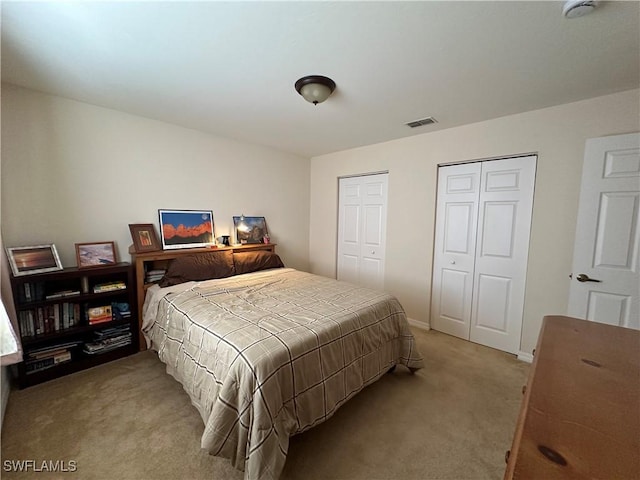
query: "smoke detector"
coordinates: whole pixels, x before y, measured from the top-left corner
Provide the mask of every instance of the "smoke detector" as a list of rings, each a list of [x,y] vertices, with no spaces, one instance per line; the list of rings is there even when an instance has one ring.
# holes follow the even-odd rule
[[[598,3],[597,1],[593,0],[570,0],[565,3],[563,9],[563,15],[568,18],[575,18],[580,17],[586,15],[590,13],[594,10]]]

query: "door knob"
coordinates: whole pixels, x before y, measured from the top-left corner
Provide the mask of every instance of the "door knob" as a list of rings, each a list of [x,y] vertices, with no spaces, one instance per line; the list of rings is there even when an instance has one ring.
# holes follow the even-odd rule
[[[583,274],[581,273],[576,276],[576,279],[580,282],[601,282],[601,280],[593,279],[588,276],[589,275]]]

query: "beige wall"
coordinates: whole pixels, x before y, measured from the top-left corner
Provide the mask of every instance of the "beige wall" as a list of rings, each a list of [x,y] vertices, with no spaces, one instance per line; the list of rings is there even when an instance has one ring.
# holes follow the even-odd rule
[[[532,352],[543,314],[566,314],[573,243],[585,139],[640,130],[640,90],[632,91],[341,152],[309,159],[123,113],[3,84],[2,91],[2,230],[5,246],[55,242],[65,266],[75,265],[75,243],[115,239],[121,259],[128,260],[127,249],[131,242],[127,223],[156,223],[158,208],[213,209],[217,236],[230,229],[233,214],[264,215],[286,265],[335,278],[337,226],[337,176],[388,170],[390,175],[385,288],[399,297],[411,319],[428,324],[429,318],[437,165],[525,153],[539,154],[521,351]]]
[[[213,211],[216,236],[230,232],[233,214],[265,216],[273,241],[279,243],[278,252],[287,266],[306,270],[308,266],[309,159],[267,148],[234,141],[165,123],[7,85],[2,85],[2,230],[5,246],[12,246],[55,243],[64,266],[75,266],[75,243],[116,240],[120,260],[129,261],[128,247],[132,243],[128,223],[158,223],[157,209],[207,209]]]
[[[594,137],[640,131],[640,91],[634,90],[589,100],[501,118],[484,122],[316,157],[311,160],[310,227],[310,269],[314,273],[335,277],[336,266],[337,212],[337,180],[338,176],[389,170],[388,216],[385,288],[398,297],[412,319],[429,324],[429,317],[435,210],[437,166],[443,164],[537,152],[538,159],[521,350],[526,355],[535,347],[542,317],[547,314],[566,314],[576,218],[585,140]]]

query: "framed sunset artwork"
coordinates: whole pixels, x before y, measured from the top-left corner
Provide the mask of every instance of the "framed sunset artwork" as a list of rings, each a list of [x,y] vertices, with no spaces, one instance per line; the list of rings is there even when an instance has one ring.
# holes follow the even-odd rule
[[[214,226],[212,211],[206,210],[169,210],[159,209],[159,218],[162,248],[165,249],[173,249],[206,247],[215,245]]]

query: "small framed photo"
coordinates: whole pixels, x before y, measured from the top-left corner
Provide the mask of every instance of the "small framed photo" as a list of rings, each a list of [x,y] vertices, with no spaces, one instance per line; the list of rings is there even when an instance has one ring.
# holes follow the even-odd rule
[[[20,276],[55,271],[63,269],[60,259],[54,244],[18,247],[7,247],[6,249],[9,262],[14,276]]]
[[[129,224],[129,227],[134,244],[134,248],[137,253],[162,250],[153,224]]]
[[[208,210],[161,210],[159,212],[159,217],[161,240],[163,249],[175,249],[215,246],[214,225],[212,211]]]
[[[88,268],[112,265],[116,264],[115,244],[112,240],[107,242],[81,243],[75,243],[77,263],[78,268]]]
[[[234,227],[235,227],[237,243],[244,244],[250,244],[265,243],[265,237],[268,238],[268,234],[267,230],[265,217],[248,217],[241,215],[243,216],[233,216]]]

